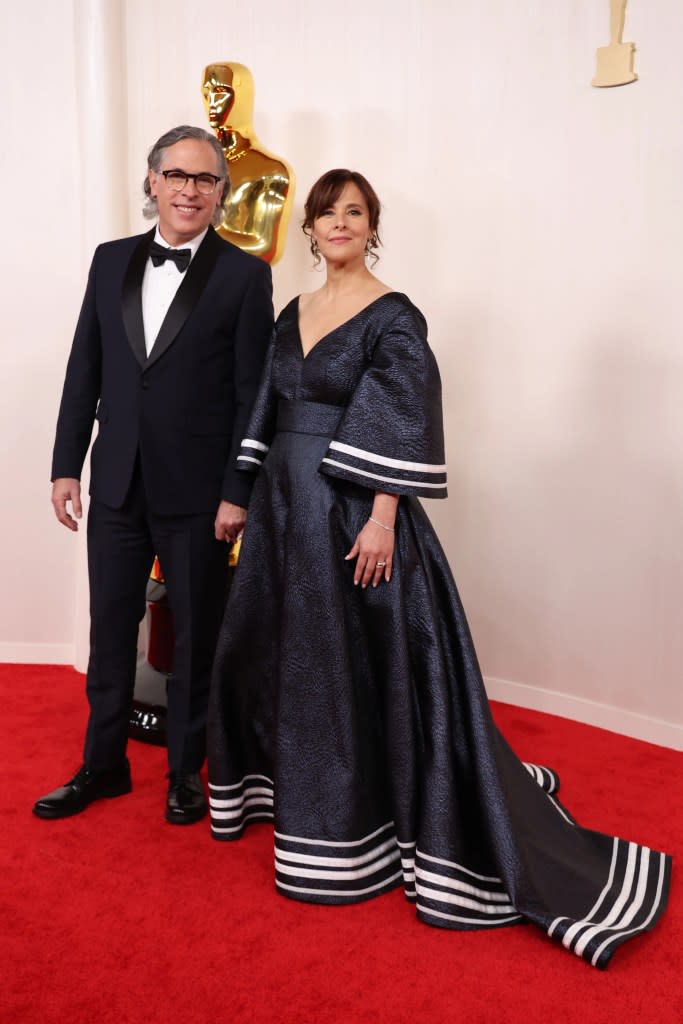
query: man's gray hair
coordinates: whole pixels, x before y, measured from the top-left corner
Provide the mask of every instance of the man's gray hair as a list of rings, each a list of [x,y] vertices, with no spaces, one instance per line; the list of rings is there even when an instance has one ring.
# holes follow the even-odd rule
[[[223,180],[221,205],[217,206],[213,219],[214,224],[220,223],[223,215],[222,204],[227,198],[230,193],[230,182],[225,154],[216,136],[201,128],[184,125],[170,130],[160,137],[150,150],[148,156],[148,168],[159,174],[165,152],[168,148],[185,139],[190,139],[209,143],[213,149],[217,160],[217,172]],[[155,218],[158,214],[156,201],[151,194],[151,188],[148,176],[144,176],[143,189],[146,198],[143,207],[143,216],[149,219]]]

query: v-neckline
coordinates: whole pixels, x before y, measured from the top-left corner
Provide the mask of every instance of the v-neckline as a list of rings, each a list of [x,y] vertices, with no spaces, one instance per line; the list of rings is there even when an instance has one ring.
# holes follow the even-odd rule
[[[294,317],[298,339],[298,345],[301,358],[305,362],[314,351],[325,341],[342,328],[353,322],[358,317],[369,309],[382,299],[388,296],[397,294],[394,290],[390,290],[381,294],[372,300],[350,317],[333,328],[320,337],[306,353],[304,352],[303,341],[299,324],[299,312],[300,296],[297,296],[295,303]]]

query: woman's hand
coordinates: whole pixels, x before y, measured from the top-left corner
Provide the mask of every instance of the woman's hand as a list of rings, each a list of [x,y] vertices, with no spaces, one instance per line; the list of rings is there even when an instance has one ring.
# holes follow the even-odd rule
[[[383,575],[387,583],[391,577],[394,546],[394,533],[385,530],[369,520],[356,538],[353,546],[347,555],[345,560],[350,560],[357,556],[354,578],[354,585],[361,584],[364,589],[371,581],[374,588],[378,585]]]
[[[357,559],[354,574],[354,585],[361,584],[364,590],[370,582],[376,588],[383,576],[387,583],[391,580],[394,548],[395,544],[394,527],[398,496],[382,493],[376,493],[371,516],[357,536],[355,541],[345,560]]]

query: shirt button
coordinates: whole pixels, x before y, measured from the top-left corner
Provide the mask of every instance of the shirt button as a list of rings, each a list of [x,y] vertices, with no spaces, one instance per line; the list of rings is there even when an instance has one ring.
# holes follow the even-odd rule
[[[143,379],[141,385],[143,390],[144,389],[149,389],[150,386],[148,381],[145,379]]]

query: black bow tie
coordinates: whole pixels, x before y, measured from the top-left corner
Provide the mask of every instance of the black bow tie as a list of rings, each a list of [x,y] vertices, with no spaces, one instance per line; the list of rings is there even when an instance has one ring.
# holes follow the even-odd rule
[[[150,250],[150,255],[152,262],[155,267],[162,265],[165,260],[170,260],[175,263],[180,272],[186,271],[191,261],[192,251],[190,248],[178,249],[171,249],[160,245],[153,240]]]

